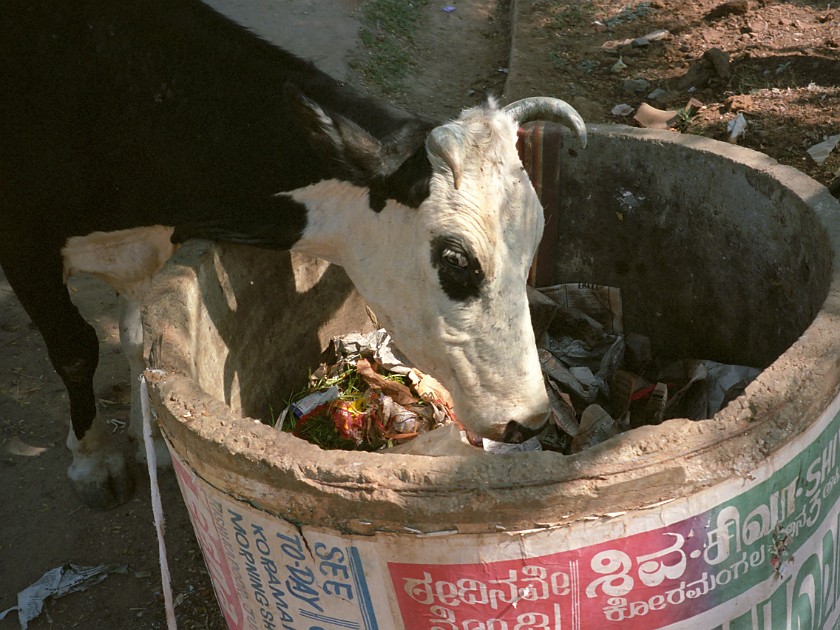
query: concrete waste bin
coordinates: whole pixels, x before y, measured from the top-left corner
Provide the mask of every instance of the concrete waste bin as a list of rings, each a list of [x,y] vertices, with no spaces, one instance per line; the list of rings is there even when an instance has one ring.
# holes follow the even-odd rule
[[[287,395],[299,389],[332,335],[370,327],[362,302],[341,270],[305,257],[202,242],[187,243],[157,278],[144,312],[147,357],[166,374],[150,384],[150,392],[222,611],[231,627],[495,630],[619,628],[764,629],[835,627],[840,613],[840,398],[840,276],[834,259],[840,246],[840,207],[824,188],[805,176],[754,152],[697,137],[609,126],[592,126],[589,149],[578,152],[554,125],[536,125],[523,138],[524,161],[551,215],[538,268],[544,282],[592,282],[622,288],[626,329],[649,335],[657,352],[766,368],[745,393],[708,421],[672,420],[627,432],[571,457],[549,452],[473,457],[433,457],[324,450],[256,421],[276,415]]]

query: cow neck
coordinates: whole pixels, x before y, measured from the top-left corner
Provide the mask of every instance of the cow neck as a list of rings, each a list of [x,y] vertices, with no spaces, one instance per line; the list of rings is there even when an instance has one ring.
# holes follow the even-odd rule
[[[332,179],[324,181],[280,196],[285,196],[306,208],[306,226],[300,238],[291,249],[295,251],[322,258],[346,267],[358,256],[358,249],[367,247],[380,249],[390,243],[405,242],[402,236],[415,213],[396,201],[390,199],[380,211],[374,211],[371,207],[368,189],[345,181]],[[374,239],[388,242],[373,244]]]

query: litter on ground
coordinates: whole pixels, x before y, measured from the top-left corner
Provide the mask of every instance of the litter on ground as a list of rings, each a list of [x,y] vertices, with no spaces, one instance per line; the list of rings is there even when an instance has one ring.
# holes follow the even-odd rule
[[[85,567],[69,563],[50,570],[43,574],[37,581],[18,593],[17,606],[8,609],[0,613],[0,620],[4,619],[9,613],[17,612],[21,630],[26,630],[28,623],[39,616],[43,610],[45,601],[50,598],[56,599],[73,592],[84,591],[104,580],[112,573],[127,573],[127,567],[123,565],[100,565],[92,567]]]

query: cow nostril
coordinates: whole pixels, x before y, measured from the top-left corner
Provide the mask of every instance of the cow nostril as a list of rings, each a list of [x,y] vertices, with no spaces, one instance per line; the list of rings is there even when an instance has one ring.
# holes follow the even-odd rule
[[[540,433],[544,428],[547,420],[547,416],[543,416],[543,421],[537,424],[535,428],[529,427],[512,420],[508,422],[503,433],[501,441],[507,443],[517,444],[523,442]]]

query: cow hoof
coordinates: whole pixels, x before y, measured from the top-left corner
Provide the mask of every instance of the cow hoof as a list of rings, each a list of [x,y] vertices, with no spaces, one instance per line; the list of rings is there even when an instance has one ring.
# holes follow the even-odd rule
[[[134,476],[121,453],[114,451],[106,453],[102,452],[92,455],[83,457],[77,456],[68,470],[68,476],[81,500],[88,506],[95,509],[104,510],[112,509],[127,502],[132,497],[135,487],[135,481]]]

